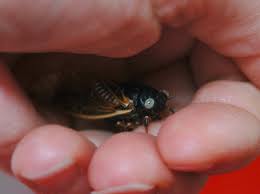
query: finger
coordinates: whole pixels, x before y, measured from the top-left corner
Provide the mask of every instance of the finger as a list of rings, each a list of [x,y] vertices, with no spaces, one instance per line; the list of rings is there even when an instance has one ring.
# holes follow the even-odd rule
[[[183,29],[173,29],[164,27],[162,31],[162,35],[159,41],[151,47],[138,54],[137,56],[131,57],[127,59],[128,65],[129,70],[135,74],[137,74],[154,71],[169,65],[174,61],[185,56],[189,51],[192,46],[194,41],[190,34]]]
[[[260,6],[259,2],[252,0],[249,1],[225,0],[216,1],[212,0],[204,0],[200,1],[192,0],[185,1],[159,0],[155,1],[157,13],[163,23],[164,22],[176,26],[186,26],[190,30],[192,34],[211,47],[226,56],[232,57],[234,61],[238,63],[242,70],[248,77],[251,80],[258,86],[260,86],[260,80],[259,76],[260,71],[259,64],[259,46],[260,38],[259,12]]]
[[[194,103],[221,103],[234,106],[239,108],[251,114],[260,120],[260,110],[259,112],[260,103],[259,105],[260,92],[256,87],[251,84],[246,82],[232,81],[217,81],[208,84],[201,88],[196,94],[193,100]],[[242,121],[237,121],[240,122]]]
[[[0,89],[1,93],[0,98],[0,116],[1,114],[0,121],[0,166],[8,171],[10,164],[10,158],[13,151],[18,141],[26,134],[35,127],[40,125],[44,123],[32,106],[26,98],[23,93],[17,85],[12,76],[5,65],[2,62],[0,65]]]
[[[201,86],[211,81],[222,80],[230,80],[245,81],[246,79],[235,64],[229,59],[228,59],[212,50],[208,47],[202,44],[203,43],[198,43],[194,48],[192,52],[191,61],[191,66],[193,74],[194,79],[197,85],[197,86]]]
[[[160,190],[167,190],[171,188],[174,180],[172,174],[162,162],[156,148],[154,140],[152,137],[145,134],[137,133],[122,133],[113,136],[109,139],[97,150],[92,159],[89,169],[89,180],[92,187],[99,193],[152,193],[156,187]]]
[[[18,145],[12,157],[12,169],[14,174],[24,183],[36,192],[39,193],[61,193],[72,194],[76,193],[81,194],[90,192],[87,175],[88,166],[94,150],[94,145],[73,130],[54,125],[48,125],[36,129],[27,135],[25,137]],[[28,153],[30,153],[30,157],[28,157]]]
[[[164,193],[184,194],[188,193],[193,194],[197,194],[201,189],[206,179],[205,176],[194,174],[172,173],[162,162],[158,153],[152,137],[144,134],[132,133],[123,133],[114,136],[106,141],[97,151],[94,156],[89,169],[89,177],[91,186],[96,190],[93,194],[97,194],[101,193],[105,194],[112,193],[159,193],[166,194]]]
[[[214,172],[221,172],[237,168],[255,158],[259,153],[260,148],[259,143],[260,139],[259,104],[258,100],[260,95],[258,90],[250,84],[232,81],[218,81],[207,85],[198,91],[194,99],[192,104],[172,116],[165,122],[160,131],[158,139],[159,150],[166,162],[172,169]]]
[[[3,29],[1,33],[1,51],[63,51],[82,52],[113,56],[123,56],[132,55],[149,46],[158,40],[160,33],[160,27],[157,20],[154,15],[150,1],[147,0],[143,1],[114,0],[110,1],[96,1],[92,0],[88,1],[81,0],[73,1],[62,1],[58,2],[50,1],[41,1],[33,4],[28,0],[22,2],[14,0],[10,1],[6,1],[1,4],[1,20],[3,25]]]

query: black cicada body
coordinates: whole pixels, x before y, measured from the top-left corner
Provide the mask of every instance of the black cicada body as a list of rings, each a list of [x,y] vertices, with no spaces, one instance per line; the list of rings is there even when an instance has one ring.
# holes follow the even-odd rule
[[[88,95],[76,98],[68,96],[65,104],[67,105],[66,112],[75,117],[87,120],[94,120],[103,119],[113,123],[121,131],[127,131],[132,130],[138,126],[143,124],[146,128],[150,121],[158,120],[162,118],[162,113],[169,109],[166,104],[169,97],[166,91],[159,91],[151,87],[145,85],[139,84],[133,84],[127,83],[121,84],[117,84],[113,82],[109,82],[99,81],[100,82],[95,82],[94,86],[90,90]]]

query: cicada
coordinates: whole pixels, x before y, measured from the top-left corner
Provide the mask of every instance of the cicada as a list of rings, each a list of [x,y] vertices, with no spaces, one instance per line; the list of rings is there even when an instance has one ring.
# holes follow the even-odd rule
[[[68,94],[63,94],[63,99],[67,99],[64,103],[66,112],[74,117],[86,120],[104,120],[114,124],[113,125],[120,131],[130,131],[141,125],[145,126],[146,132],[148,126],[151,121],[160,120],[166,111],[173,112],[175,111],[167,106],[167,101],[173,97],[169,96],[168,92],[164,90],[160,91],[146,85],[137,83],[123,83],[119,84],[112,81],[96,81],[93,85],[87,93],[87,94],[76,95]]]

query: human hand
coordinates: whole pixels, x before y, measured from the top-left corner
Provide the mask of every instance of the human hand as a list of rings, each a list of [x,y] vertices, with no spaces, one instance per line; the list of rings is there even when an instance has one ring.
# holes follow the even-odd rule
[[[45,121],[36,113],[28,101],[21,93],[5,68],[1,66],[0,86],[2,90],[1,107],[1,164],[8,170],[11,160],[12,172],[26,184],[39,193],[87,193],[92,189],[108,193],[154,193],[157,188],[160,193],[166,193],[172,190],[176,193],[197,193],[202,185],[206,174],[233,170],[259,155],[259,119],[258,102],[259,90],[254,86],[259,86],[257,62],[258,48],[258,7],[256,2],[222,1],[204,1],[173,2],[159,1],[154,3],[154,10],[159,16],[155,17],[149,7],[150,1],[131,1],[109,2],[110,9],[104,6],[105,2],[74,2],[68,7],[46,1],[41,4],[26,6],[27,2],[23,2],[24,10],[29,10],[24,14],[19,3],[9,2],[7,8],[9,14],[4,14],[9,34],[3,34],[1,51],[67,51],[93,53],[108,56],[125,56],[136,53],[158,40],[160,23],[170,24],[176,28],[166,32],[165,38],[151,49],[131,59],[138,68],[132,68],[132,73],[136,70],[141,71],[140,64],[147,64],[157,68],[161,67],[161,71],[145,76],[144,81],[169,90],[176,95],[175,104],[180,110],[165,121],[151,125],[150,133],[159,134],[156,138],[145,134],[135,133],[124,133],[116,135],[94,131],[86,132],[82,135],[63,127],[51,125],[44,125]],[[191,64],[185,63],[167,67],[162,66],[177,58],[190,49],[192,39],[183,30],[210,46],[209,48],[197,42],[191,52]],[[193,72],[194,83],[186,66],[191,65]],[[106,137],[110,139],[96,149],[92,142],[99,146]],[[247,82],[246,78],[239,72],[238,67],[252,82]],[[90,11],[79,9],[79,7],[91,7]],[[213,53],[212,49],[216,50],[224,56]],[[197,85],[198,90],[190,103]],[[73,23],[73,36],[69,30]],[[18,21],[11,20],[19,14]],[[99,18],[100,24],[92,18]],[[43,10],[43,3],[48,9]],[[227,59],[222,56],[230,57],[232,60]],[[108,23],[115,25],[104,26]],[[231,80],[213,82],[217,80]],[[164,3],[168,6],[163,8]]]

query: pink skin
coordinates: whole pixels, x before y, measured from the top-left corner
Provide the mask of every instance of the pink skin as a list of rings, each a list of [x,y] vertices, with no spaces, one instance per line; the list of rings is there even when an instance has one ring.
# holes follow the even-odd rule
[[[260,5],[257,1],[219,0],[189,0],[185,1],[177,0],[130,1],[124,0],[82,1],[42,1],[34,4],[30,1],[11,1],[1,1],[1,51],[31,52],[38,51],[63,51],[93,53],[99,55],[118,57],[136,54],[155,43],[161,34],[164,38],[151,48],[131,59],[137,64],[150,63],[154,70],[161,66],[161,70],[146,76],[144,81],[166,89],[176,95],[176,99],[171,103],[180,111],[165,120],[151,126],[152,134],[158,134],[158,137],[133,132],[116,135],[94,131],[81,134],[57,125],[46,125],[47,121],[41,118],[21,92],[3,64],[0,65],[0,145],[1,167],[18,178],[37,193],[50,193],[81,194],[93,191],[97,193],[163,193],[193,194],[198,193],[206,178],[205,174],[234,170],[255,158],[259,153],[260,148],[259,93],[260,80],[259,57],[260,28],[259,17]],[[185,54],[191,48],[191,68],[193,72],[194,83],[185,63],[179,63],[162,68],[166,64]],[[147,72],[150,67],[138,68],[130,68],[134,74],[138,71]],[[192,37],[197,37],[201,42],[192,47]],[[165,29],[163,25],[173,26],[178,29]],[[136,132],[140,132],[143,128],[139,128]]]
[[[84,193],[90,190],[86,173],[87,173],[88,166],[95,147],[92,143],[76,132],[70,129],[55,125],[48,125],[37,128],[23,138],[20,142],[13,155],[11,163],[13,172],[25,183],[32,186],[38,192],[48,193],[50,187],[53,192],[60,192],[62,191],[70,193],[76,192],[79,193]],[[81,188],[78,188],[79,183],[83,183]],[[28,153],[30,151],[29,157],[25,157]]]

